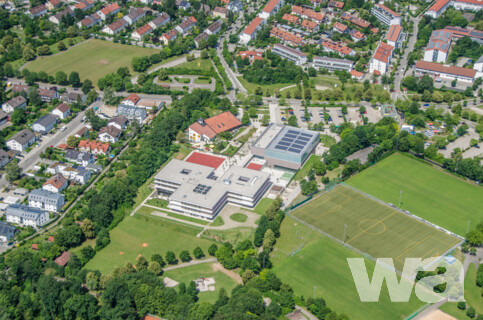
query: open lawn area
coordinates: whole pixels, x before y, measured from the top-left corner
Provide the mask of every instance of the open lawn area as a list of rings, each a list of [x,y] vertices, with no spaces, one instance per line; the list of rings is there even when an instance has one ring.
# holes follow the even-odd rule
[[[159,52],[159,50],[138,47],[134,46],[118,44],[107,41],[92,39],[57,55],[37,58],[26,67],[31,71],[44,71],[53,76],[58,71],[63,71],[68,74],[73,71],[78,72],[82,81],[88,78],[96,85],[98,79],[109,73],[115,72],[121,67],[129,67],[131,70],[131,61],[133,57],[150,55]]]
[[[262,215],[265,214],[266,211],[268,207],[272,204],[273,200],[268,198],[262,198],[254,209],[254,213],[255,212]]]
[[[199,58],[192,61],[186,62],[176,66],[175,68],[193,69],[196,70],[209,71],[213,68],[214,70],[214,67],[210,59],[203,59]]]
[[[309,172],[309,171],[312,167],[313,164],[318,161],[321,161],[321,157],[316,155],[311,155],[300,170],[295,174],[294,179],[294,180],[299,181],[305,178]]]
[[[213,268],[214,263],[203,263],[182,268],[171,270],[164,273],[163,276],[168,277],[178,282],[185,282],[188,286],[188,282],[198,279],[202,277],[207,278],[214,278],[215,282],[214,286],[215,290],[213,291],[199,292],[198,296],[201,302],[215,303],[218,298],[219,292],[221,288],[225,288],[226,292],[230,295],[231,291],[237,284],[234,280],[219,270],[215,271]]]
[[[326,233],[375,258],[393,258],[396,269],[401,270],[406,258],[411,257],[427,258],[444,254],[461,241],[457,238],[430,226],[366,196],[345,186],[340,185],[328,192],[308,202],[291,212],[293,216]]]
[[[206,254],[208,246],[213,242],[204,239],[196,238],[196,234],[200,232],[201,228],[194,227],[173,222],[162,219],[149,218],[141,216],[132,217],[128,216],[115,228],[110,233],[111,241],[109,245],[97,253],[93,259],[85,266],[86,269],[97,270],[104,274],[111,274],[115,267],[121,267],[128,261],[134,263],[139,253],[149,260],[153,254],[157,253],[164,256],[167,250],[172,250],[178,256],[182,250],[189,250],[191,253],[195,247],[200,246]]]
[[[265,95],[267,89],[269,90],[271,94],[273,94],[275,89],[280,89],[294,85],[294,83],[283,83],[267,85],[261,85],[253,83],[251,83],[246,80],[241,76],[237,78],[243,86],[247,89],[249,94],[254,94],[257,87],[261,87],[263,91],[263,95]]]
[[[362,258],[356,252],[344,247],[319,233],[299,223],[290,217],[285,217],[281,227],[281,236],[277,241],[275,248],[272,254],[273,270],[282,280],[292,286],[296,295],[302,295],[306,298],[314,296],[314,286],[316,286],[316,296],[324,298],[328,306],[334,311],[347,314],[351,320],[388,320],[392,319],[397,320],[404,319],[425,304],[413,296],[408,303],[390,302],[386,286],[383,285],[379,302],[375,303],[361,302],[348,265],[347,258]],[[366,258],[366,266],[370,275],[374,269],[375,262]]]
[[[411,213],[462,236],[466,234],[469,220],[471,220],[470,229],[483,220],[483,188],[473,185],[423,163],[400,154],[394,154],[351,178],[347,183],[362,191],[382,200],[397,205],[399,201],[400,191],[402,191],[402,199],[401,208]]]

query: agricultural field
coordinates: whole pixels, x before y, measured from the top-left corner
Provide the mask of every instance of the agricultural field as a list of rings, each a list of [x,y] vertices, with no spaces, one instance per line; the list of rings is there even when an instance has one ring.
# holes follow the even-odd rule
[[[272,254],[273,270],[283,281],[293,287],[295,294],[302,295],[306,298],[315,296],[324,298],[329,307],[339,313],[346,313],[351,320],[365,320],[369,319],[378,320],[400,320],[412,314],[425,304],[419,300],[413,295],[408,303],[390,303],[387,287],[383,285],[379,302],[375,303],[361,302],[358,294],[346,258],[361,258],[362,256],[315,231],[299,223],[290,217],[285,217],[281,227],[281,236],[278,240]],[[369,259],[365,259],[367,270],[373,270],[375,263]]]
[[[347,181],[348,184],[383,201],[397,205],[402,191],[401,209],[406,210],[422,218],[462,236],[466,235],[469,220],[470,228],[483,221],[483,188],[464,181],[452,175],[431,167],[426,164],[399,154],[395,154],[356,175]]]
[[[213,242],[204,239],[196,238],[196,234],[200,232],[201,228],[191,226],[169,221],[165,219],[150,218],[136,215],[135,217],[125,217],[123,221],[115,228],[110,233],[111,241],[109,245],[97,253],[94,258],[87,263],[85,269],[98,270],[104,274],[111,274],[115,267],[122,267],[127,261],[134,263],[139,254],[143,255],[146,259],[150,260],[151,256],[156,253],[160,254],[164,256],[167,250],[171,250],[178,256],[182,250],[189,250],[191,253],[195,247],[200,246],[206,254],[208,246]]]
[[[199,292],[198,296],[201,302],[215,303],[218,298],[219,292],[221,288],[224,288],[229,296],[231,291],[237,284],[237,282],[223,272],[216,268],[218,264],[216,263],[203,263],[177,269],[166,271],[163,275],[164,277],[168,277],[178,282],[183,282],[187,284],[191,281],[202,278],[214,278],[215,282],[214,286],[215,290],[213,291]]]
[[[53,76],[58,71],[62,71],[68,74],[73,71],[78,72],[81,80],[90,79],[95,85],[98,79],[105,76],[106,74],[115,72],[121,67],[129,67],[131,70],[131,61],[133,57],[150,55],[159,52],[159,50],[138,47],[113,43],[112,42],[95,39],[91,39],[83,43],[57,55],[38,58],[26,66],[30,71],[44,71]]]
[[[361,193],[344,186],[338,186],[332,190],[308,202],[290,213],[295,217],[345,243],[375,258],[393,258],[395,268],[401,271],[406,257],[413,257],[427,258],[444,254],[461,241],[457,238],[406,215],[389,206],[368,197]]]

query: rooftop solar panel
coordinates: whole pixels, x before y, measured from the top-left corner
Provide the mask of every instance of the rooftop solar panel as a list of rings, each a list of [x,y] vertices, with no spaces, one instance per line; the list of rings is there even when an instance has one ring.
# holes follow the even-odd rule
[[[313,135],[305,133],[301,133],[301,136],[311,138]]]
[[[290,146],[290,143],[286,142],[280,142],[276,145],[289,146]]]
[[[283,150],[287,150],[288,148],[289,147],[280,146],[276,145],[278,146],[275,146],[275,149]]]
[[[290,148],[287,150],[295,153],[300,153],[300,149]]]
[[[288,130],[288,134],[297,134],[300,132],[293,130]]]
[[[284,138],[280,140],[280,142],[284,142],[291,143],[295,140],[293,139]]]
[[[301,140],[302,141],[306,142],[310,141],[310,138],[306,137],[298,137],[297,141]]]
[[[303,149],[305,146],[306,145],[296,144],[292,144],[291,147],[294,148]]]
[[[296,135],[291,134],[287,134],[283,137],[286,138],[295,138],[298,136]]]

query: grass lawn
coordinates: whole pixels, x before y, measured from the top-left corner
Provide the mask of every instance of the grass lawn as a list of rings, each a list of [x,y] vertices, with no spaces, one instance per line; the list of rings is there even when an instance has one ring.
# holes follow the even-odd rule
[[[401,208],[410,211],[411,213],[462,236],[466,235],[468,220],[472,220],[470,228],[483,220],[483,188],[473,185],[423,163],[400,154],[394,154],[375,165],[363,171],[346,182],[351,185],[386,202],[398,204],[401,190],[403,192]]]
[[[174,68],[196,69],[196,70],[209,71],[213,68],[214,69],[213,65],[209,59],[203,59],[199,58],[192,61],[186,62],[178,65]]]
[[[329,148],[336,143],[336,139],[331,136],[322,134],[320,136],[320,141],[324,146]]]
[[[196,78],[195,80],[194,78],[194,83],[197,84],[211,84],[212,82],[212,80],[208,78],[209,79],[201,78]]]
[[[88,78],[96,85],[98,79],[109,73],[116,72],[119,67],[129,67],[132,71],[131,64],[132,57],[150,55],[159,52],[158,50],[138,47],[136,46],[124,45],[96,39],[92,39],[82,44],[68,50],[58,55],[38,58],[26,67],[31,71],[44,71],[53,76],[58,71],[63,71],[69,74],[73,71],[78,72],[82,81]]]
[[[379,301],[375,303],[361,302],[358,294],[346,258],[361,258],[359,254],[298,223],[290,217],[285,217],[281,227],[281,237],[278,239],[272,254],[273,270],[282,280],[292,286],[296,295],[302,295],[306,298],[314,296],[314,286],[316,286],[316,296],[324,298],[328,306],[334,311],[347,314],[351,320],[387,320],[391,319],[398,320],[410,315],[424,304],[413,296],[408,303],[390,302],[386,286],[384,284]],[[366,259],[367,270],[373,270],[374,264],[373,260]]]
[[[213,271],[212,266],[213,263],[204,263],[168,271],[163,274],[163,276],[168,277],[179,282],[184,282],[187,284],[193,280],[199,279],[200,277],[209,278],[214,278],[215,282],[215,291],[199,292],[198,297],[201,302],[215,303],[218,298],[219,292],[221,288],[225,288],[226,292],[230,294],[232,289],[238,284],[234,280],[220,271]]]
[[[220,226],[224,225],[224,222],[222,218],[223,217],[217,216],[210,225],[213,226]]]
[[[247,89],[248,93],[253,94],[254,94],[257,87],[261,87],[263,91],[263,95],[265,95],[267,89],[273,94],[274,90],[277,89],[281,89],[292,85],[295,83],[284,83],[265,85],[261,85],[253,83],[251,83],[244,79],[243,76],[239,76],[238,79],[243,86]]]
[[[166,200],[159,199],[153,198],[155,199],[150,199],[146,201],[147,204],[158,207],[166,209],[168,208],[168,201]]]
[[[154,215],[152,215],[152,213],[158,211],[166,214],[170,217],[171,217],[191,222],[197,223],[201,225],[206,225],[210,222],[192,217],[179,214],[162,210],[158,210],[154,208],[145,206],[143,206],[135,213],[137,214],[146,215],[159,218],[164,219],[163,217],[159,217]],[[165,200],[161,200],[159,201],[163,201]],[[166,205],[167,207],[167,203],[166,201]],[[162,208],[164,207],[159,207]]]
[[[306,161],[302,168],[295,174],[294,179],[294,180],[299,181],[306,177],[309,171],[314,163],[321,160],[321,157],[316,155],[311,155],[307,161],[306,159]]]
[[[149,260],[153,254],[157,253],[164,256],[167,250],[173,250],[177,256],[183,250],[189,250],[191,253],[195,247],[200,246],[205,253],[212,241],[196,238],[196,234],[202,230],[200,228],[184,225],[175,222],[171,222],[164,219],[157,219],[140,216],[134,217],[127,216],[119,225],[110,232],[111,241],[109,245],[97,253],[94,258],[87,263],[85,269],[98,270],[104,274],[108,274],[112,273],[115,267],[121,267],[128,261],[134,263],[139,253]]]
[[[268,207],[272,204],[273,200],[268,198],[262,198],[254,209],[253,211],[259,214],[264,215]]]
[[[321,230],[339,240],[344,241],[351,246],[364,252],[375,258],[383,257],[388,258],[393,258],[396,269],[401,270],[407,257],[418,257],[427,258],[443,254],[460,242],[460,240],[442,231],[423,223],[347,187],[339,185],[331,191],[310,201],[293,211],[292,215]]]
[[[246,221],[247,219],[247,215],[242,213],[234,213],[236,214],[232,214],[230,217],[231,220],[242,223]]]
[[[227,241],[231,243],[235,246],[239,243],[247,239],[252,239],[253,235],[254,229],[247,227],[240,227],[227,230],[221,230],[209,229],[205,230],[203,234],[202,233],[202,238],[214,239],[214,240],[222,242],[226,242]]]

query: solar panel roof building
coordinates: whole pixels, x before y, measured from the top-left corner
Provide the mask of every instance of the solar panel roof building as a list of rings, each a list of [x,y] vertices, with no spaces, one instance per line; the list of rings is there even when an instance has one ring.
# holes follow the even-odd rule
[[[256,156],[264,158],[267,162],[267,166],[274,166],[287,168],[297,170],[301,168],[303,164],[316,147],[319,141],[319,133],[313,131],[305,130],[298,128],[275,124],[271,124],[251,146],[251,152]]]

